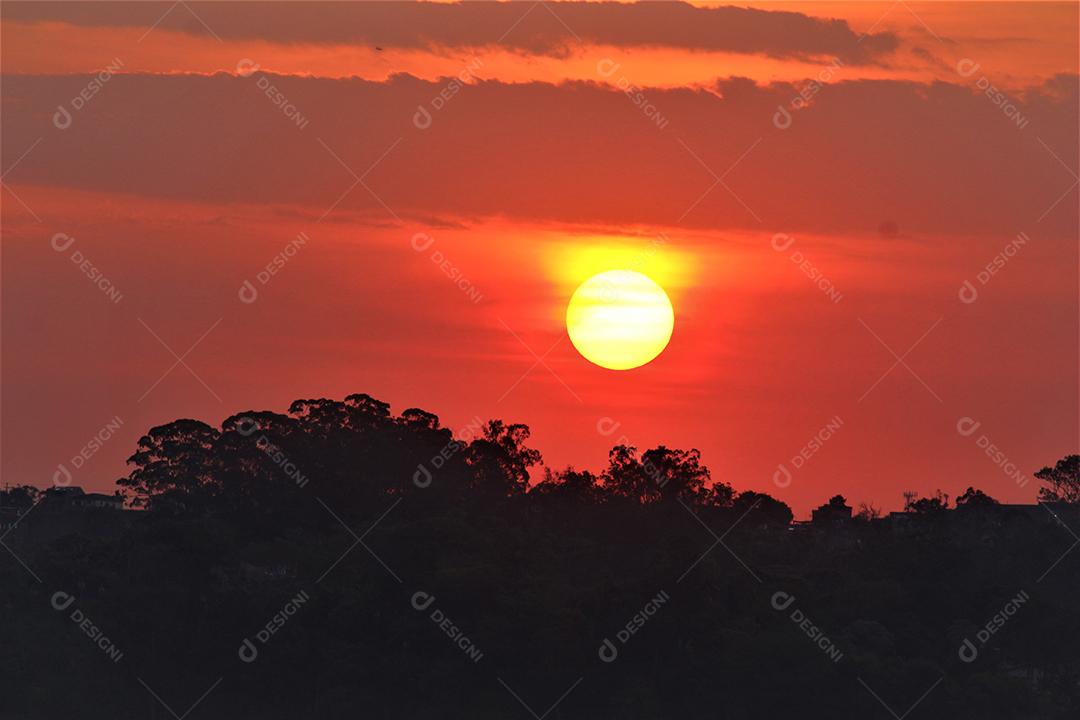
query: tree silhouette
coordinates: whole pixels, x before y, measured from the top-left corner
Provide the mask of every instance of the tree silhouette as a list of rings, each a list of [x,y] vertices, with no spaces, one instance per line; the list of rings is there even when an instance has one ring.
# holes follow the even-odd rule
[[[1034,476],[1049,486],[1039,489],[1039,499],[1043,502],[1063,502],[1073,504],[1080,503],[1080,455],[1072,454],[1061,459],[1052,467],[1045,467],[1036,472]]]
[[[873,505],[865,502],[861,502],[854,517],[858,520],[864,522],[870,522],[879,519],[881,516],[881,510]]]
[[[793,513],[787,505],[766,494],[753,491],[744,491],[735,497],[732,504],[732,509],[743,519],[741,524],[751,528],[766,529],[775,529],[787,527],[793,518]]]
[[[505,496],[522,494],[526,491],[529,481],[529,468],[540,463],[542,459],[540,452],[524,445],[530,436],[530,429],[524,424],[506,424],[498,420],[491,420],[484,425],[481,437],[473,440],[465,450],[465,457],[472,473],[472,490],[490,496]]]
[[[205,668],[229,676],[197,709],[205,719],[354,718],[358,708],[375,717],[505,717],[522,709],[497,679],[525,698],[544,697],[573,677],[587,677],[550,716],[573,720],[601,717],[872,717],[883,709],[857,679],[891,697],[922,692],[944,671],[950,680],[917,708],[926,720],[974,716],[991,720],[1076,718],[1080,651],[1064,639],[1080,633],[1071,599],[1080,592],[1076,555],[1063,555],[1061,522],[1080,527],[1080,509],[985,513],[994,500],[971,487],[956,500],[963,513],[953,513],[943,492],[924,499],[912,493],[909,508],[935,522],[861,506],[862,523],[842,521],[851,510],[839,494],[820,507],[838,521],[791,528],[791,508],[769,495],[714,481],[696,449],[614,447],[601,471],[546,468],[525,425],[492,419],[455,435],[434,414],[412,407],[395,416],[386,403],[360,393],[343,399],[298,399],[286,413],[248,410],[226,418],[218,428],[187,418],[152,428],[138,442],[128,476],[118,481],[128,500],[146,511],[105,514],[54,539],[29,540],[65,511],[8,512],[9,506],[35,500],[33,490],[7,489],[0,498],[7,549],[0,548],[0,639],[20,652],[0,653],[0,717],[58,718],[145,717],[155,701],[133,677],[141,677],[165,699],[206,687]],[[126,652],[121,666],[101,659],[101,646],[47,607],[56,588],[77,597],[77,607]],[[1017,587],[1032,595],[969,667],[956,655]],[[836,663],[791,623],[797,608],[844,654]],[[259,635],[301,588],[311,600],[262,644]],[[446,628],[458,629],[483,651],[482,663],[473,663]],[[248,664],[235,655],[244,637],[257,644],[258,660]],[[616,665],[596,656],[606,637],[619,651]],[[774,611],[778,589],[798,599],[788,612]],[[409,601],[420,590],[435,602],[421,613]],[[780,661],[786,692],[768,692]],[[1065,489],[1071,476],[1068,463],[1054,476]],[[47,592],[14,557],[12,551],[42,580]]]
[[[956,499],[956,506],[988,506],[999,505],[998,501],[981,491],[970,486]]]
[[[923,515],[938,516],[945,512],[948,508],[949,496],[938,489],[933,497],[913,499],[910,505],[910,510],[915,513]]]
[[[128,476],[116,481],[135,507],[148,507],[175,504],[198,506],[206,506],[221,490],[215,447],[221,432],[200,421],[184,419],[153,428],[138,441],[138,450],[127,460],[136,467]]]
[[[38,500],[41,493],[37,488],[29,485],[20,485],[4,489],[0,489],[0,509],[23,509],[31,507]]]
[[[544,480],[529,491],[530,496],[539,498],[544,497],[555,498],[581,504],[595,504],[603,501],[604,491],[600,486],[598,477],[589,471],[577,471],[569,467],[561,471],[546,470]]]

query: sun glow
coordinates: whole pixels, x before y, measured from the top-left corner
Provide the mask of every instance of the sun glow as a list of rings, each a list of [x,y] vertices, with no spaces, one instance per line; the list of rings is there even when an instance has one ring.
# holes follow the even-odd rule
[[[580,354],[592,363],[608,369],[625,370],[641,366],[653,360],[665,349],[673,332],[674,312],[668,296],[658,284],[642,273],[626,270],[611,270],[593,276],[580,285],[571,298],[566,311],[566,324],[571,341]]]

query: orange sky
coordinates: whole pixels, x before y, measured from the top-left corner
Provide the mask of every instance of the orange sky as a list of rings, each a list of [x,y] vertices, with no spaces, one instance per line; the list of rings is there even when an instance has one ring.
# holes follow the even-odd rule
[[[70,22],[9,20],[5,40],[5,71],[11,73],[75,73],[95,71],[113,58],[102,48],[113,48],[123,57],[126,72],[175,73],[235,72],[238,58],[255,58],[269,72],[326,77],[357,76],[380,81],[399,71],[427,79],[456,75],[474,57],[483,63],[477,77],[510,82],[580,80],[611,83],[596,71],[598,61],[615,57],[635,85],[664,87],[709,84],[718,76],[738,75],[765,82],[799,80],[819,74],[821,58],[769,57],[764,55],[664,46],[629,46],[580,42],[564,31],[573,50],[565,55],[523,54],[505,41],[513,39],[513,30],[503,41],[477,46],[399,47],[341,42],[275,42],[246,36],[222,42],[205,30],[194,18],[178,9],[153,30],[154,42],[149,42],[146,23],[127,26],[73,26]],[[744,4],[765,10],[792,12],[847,21],[853,33],[894,34],[903,40],[888,62],[841,70],[834,79],[867,78],[955,81],[954,64],[965,57],[976,58],[1000,86],[1021,87],[1076,69],[1076,8],[1064,3],[893,2],[769,2]],[[534,24],[558,24],[551,15],[529,13],[514,30],[526,31]],[[152,24],[168,6],[143,11]],[[199,15],[213,15],[212,2]]]
[[[216,422],[244,408],[283,410],[292,399],[368,392],[395,407],[423,406],[457,429],[477,416],[527,422],[549,466],[602,467],[607,449],[622,436],[638,446],[699,447],[716,478],[783,498],[800,516],[833,493],[895,509],[902,490],[961,492],[970,483],[1005,501],[1032,502],[1036,483],[1018,484],[1009,468],[1027,475],[1077,448],[1077,7],[1070,3],[761,3],[753,13],[720,7],[520,4],[438,8],[378,4],[213,4],[165,5],[3,4],[3,481],[46,485],[114,417],[123,425],[77,469],[77,484],[109,489],[144,429],[183,416]],[[571,347],[561,319],[571,292],[592,273],[635,265],[667,288],[677,312],[672,344],[655,362],[618,373],[589,365]],[[982,423],[971,437],[955,430],[962,417]],[[237,297],[245,280],[260,291],[252,304]],[[257,274],[281,254],[280,268],[263,283]],[[979,292],[974,303],[960,300],[965,281]],[[773,482],[781,465],[793,472],[790,483]],[[813,449],[831,421],[836,433]]]

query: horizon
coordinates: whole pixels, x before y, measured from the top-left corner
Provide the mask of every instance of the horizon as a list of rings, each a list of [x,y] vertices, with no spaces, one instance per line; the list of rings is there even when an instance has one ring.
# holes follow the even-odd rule
[[[786,468],[792,467],[796,472],[801,468],[801,464],[795,464],[800,460],[804,465],[817,450],[810,451],[816,440],[821,440],[816,443],[818,450],[842,424],[834,417],[803,450],[809,452],[809,456],[799,456],[782,465],[773,475],[773,487],[779,489],[770,493],[768,488],[743,487],[729,479],[713,479],[712,483],[730,483],[737,492],[747,490],[759,491],[775,496],[786,486],[782,483],[789,482],[794,474]],[[69,488],[82,489],[87,492],[124,493],[123,488],[118,485],[97,489],[91,485],[85,488],[72,480],[81,468],[73,466],[70,462],[62,464],[53,477],[53,482],[43,485],[26,484],[41,490],[47,490],[51,488]],[[553,467],[543,461],[529,471],[529,485],[526,492],[534,491],[543,481],[547,472],[561,472],[565,470],[587,471],[600,476],[604,469],[604,462],[592,467],[570,464],[563,467]],[[451,432],[454,441],[466,443],[480,436],[483,426],[487,421],[498,419],[473,417],[464,427],[456,428],[437,426]],[[1013,469],[1014,474],[1023,484],[1023,488],[1031,487],[1032,495],[1030,502],[1016,501],[1015,505],[1037,505],[1047,501],[1038,499],[1039,480],[1034,479],[1035,471],[1024,473]],[[597,424],[597,432],[611,439],[612,447],[629,442],[629,438],[617,433],[617,424],[610,418],[601,418]],[[805,513],[800,513],[795,507],[793,522],[804,522],[809,520],[812,511],[826,505],[836,494],[822,487],[823,496],[816,502],[812,501]],[[226,429],[229,418],[246,417],[268,412],[275,413],[279,411],[264,408],[259,410],[249,409],[231,413],[215,423],[209,423],[211,427]],[[118,422],[119,418],[113,418],[92,441],[100,448],[122,427],[122,422]],[[882,506],[866,501],[868,505],[881,512],[880,520],[887,518],[890,512],[906,512],[905,502],[895,506]],[[960,492],[946,494],[946,509],[956,509],[955,499],[960,496]],[[935,487],[934,491],[924,492],[907,489],[901,492],[914,492],[917,497],[930,497],[943,489]],[[860,503],[864,502],[862,498],[843,496],[853,508],[858,508]],[[967,482],[966,488],[984,489],[979,482]],[[693,450],[696,448],[681,448],[677,446],[667,446],[674,450]],[[636,447],[637,452],[646,452],[651,447]],[[1038,469],[1054,466],[1054,461],[1049,461]],[[431,412],[424,408],[403,408],[398,412],[411,409]],[[394,407],[390,405],[391,416],[400,419],[400,414],[394,415]],[[708,469],[708,458],[703,456],[702,465]],[[988,454],[993,445],[984,448]],[[543,448],[536,447],[538,451],[543,455]],[[197,418],[190,418],[200,422],[206,422]],[[5,486],[17,487],[8,482]],[[953,506],[947,507],[951,499]],[[827,432],[831,434],[818,437]],[[658,447],[666,446],[661,442]],[[91,458],[96,450],[90,453]],[[150,427],[144,432],[149,433]]]

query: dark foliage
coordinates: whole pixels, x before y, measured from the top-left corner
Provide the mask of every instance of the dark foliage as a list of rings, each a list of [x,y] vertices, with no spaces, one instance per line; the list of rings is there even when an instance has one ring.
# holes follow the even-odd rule
[[[1045,467],[1035,473],[1035,477],[1049,486],[1040,489],[1040,500],[1047,502],[1053,502],[1058,501],[1072,503],[1080,503],[1080,455],[1073,454],[1061,459],[1052,467]]]
[[[1080,584],[1067,526],[1080,528],[1068,508],[1013,517],[978,490],[962,494],[963,523],[943,495],[912,501],[913,518],[930,521],[902,531],[869,509],[844,529],[793,528],[790,508],[772,497],[714,481],[695,450],[613,448],[604,472],[544,470],[542,482],[528,484],[542,462],[524,425],[489,421],[468,437],[454,437],[432,414],[412,408],[395,417],[387,404],[364,395],[294,402],[288,413],[250,412],[227,418],[219,429],[191,419],[150,429],[131,458],[132,472],[118,483],[138,512],[98,511],[89,528],[43,540],[41,532],[63,514],[39,502],[5,541],[13,550],[0,565],[1,718],[165,718],[269,720],[280,718],[676,718],[987,718],[1074,718],[1080,707],[1080,619],[1074,607]],[[76,610],[123,655],[116,663],[71,615]],[[1028,597],[982,642],[980,636],[1021,592]],[[36,498],[8,492],[3,503],[30,506]],[[967,639],[978,648],[972,662],[959,654]],[[825,506],[851,511],[838,495]],[[71,596],[74,604],[57,611],[57,600]],[[618,655],[605,662],[605,639]],[[258,652],[245,662],[245,640]]]

